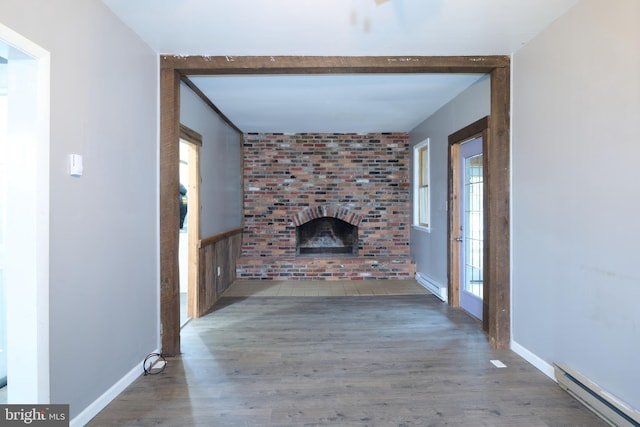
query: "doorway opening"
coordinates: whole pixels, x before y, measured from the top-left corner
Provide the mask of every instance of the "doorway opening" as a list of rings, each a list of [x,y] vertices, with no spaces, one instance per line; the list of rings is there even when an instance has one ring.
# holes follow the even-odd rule
[[[200,204],[199,200],[201,179],[200,174],[200,149],[202,145],[202,136],[193,130],[181,125],[180,140],[180,164],[179,169],[180,189],[179,200],[180,206],[179,229],[179,268],[180,284],[179,288],[180,296],[180,326],[184,326],[192,318],[196,316],[198,304],[199,244],[200,234]]]
[[[484,330],[488,328],[488,296],[484,285],[486,252],[487,248],[484,237],[486,225],[484,177],[486,162],[483,150],[487,137],[488,120],[485,118],[453,134],[449,139],[450,146],[449,155],[449,255],[449,292],[451,305],[461,308],[483,323]]]
[[[7,335],[6,296],[4,278],[4,261],[6,257],[6,252],[4,239],[6,224],[5,225],[6,209],[6,178],[5,149],[7,137],[8,113],[8,59],[0,52],[0,403],[7,403]]]
[[[189,182],[189,162],[190,146],[185,140],[180,140],[180,191],[179,200],[180,204],[179,241],[179,260],[180,282],[179,290],[180,292],[180,324],[182,328],[191,318],[188,314],[188,309],[187,305],[188,299],[189,242],[188,236],[189,222],[187,216],[189,205],[188,201],[190,195],[188,190]]]
[[[2,294],[0,328],[4,336],[0,357],[7,385],[3,399],[4,403],[49,403],[49,148],[49,130],[50,58],[49,53],[12,30],[0,24],[0,55],[1,59],[0,112],[0,290]]]
[[[510,234],[509,226],[510,153],[510,59],[505,56],[439,57],[411,57],[409,61],[396,57],[280,57],[268,56],[234,57],[232,62],[225,56],[180,56],[162,55],[160,59],[160,118],[161,122],[160,141],[160,210],[169,213],[174,209],[174,190],[177,186],[178,175],[174,171],[179,161],[176,146],[179,132],[180,82],[189,75],[304,74],[420,73],[489,73],[491,80],[491,128],[487,130],[491,138],[485,138],[484,156],[485,160],[485,238],[486,244],[484,262],[484,299],[490,298],[489,315],[484,316],[490,344],[497,348],[508,348],[510,344]],[[180,345],[177,297],[176,256],[177,234],[160,240],[160,251],[162,350],[168,354],[180,353]],[[160,230],[172,230],[173,216],[167,214],[160,217]],[[231,128],[239,129],[224,117]]]

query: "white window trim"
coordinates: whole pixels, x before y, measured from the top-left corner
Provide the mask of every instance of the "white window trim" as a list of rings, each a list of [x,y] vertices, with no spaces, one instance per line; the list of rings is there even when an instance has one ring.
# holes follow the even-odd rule
[[[430,182],[431,166],[431,161],[430,138],[424,140],[413,147],[413,222],[412,226],[416,229],[430,232],[431,228],[431,186]],[[428,226],[420,225],[420,218],[419,194],[420,174],[420,150],[426,147],[427,148],[428,158],[427,162],[428,174],[427,205],[427,212]]]

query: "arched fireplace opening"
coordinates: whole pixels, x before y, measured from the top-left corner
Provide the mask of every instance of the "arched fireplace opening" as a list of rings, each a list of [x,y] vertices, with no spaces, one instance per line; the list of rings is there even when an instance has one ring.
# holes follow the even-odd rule
[[[346,255],[357,255],[358,245],[358,227],[334,217],[320,217],[309,221],[301,225],[296,228],[296,256],[312,256],[333,255],[337,254]]]

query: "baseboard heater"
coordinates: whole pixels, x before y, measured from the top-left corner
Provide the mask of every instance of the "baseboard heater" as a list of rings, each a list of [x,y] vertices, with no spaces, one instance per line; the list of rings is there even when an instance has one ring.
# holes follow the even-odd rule
[[[425,288],[432,293],[442,301],[447,302],[448,296],[448,291],[446,286],[442,286],[437,283],[429,278],[425,275],[421,273],[416,273],[416,281]]]
[[[555,378],[560,386],[575,398],[582,403],[608,423],[613,426],[624,427],[622,426],[640,427],[640,413],[626,405],[577,372],[562,364],[558,364],[554,363]]]

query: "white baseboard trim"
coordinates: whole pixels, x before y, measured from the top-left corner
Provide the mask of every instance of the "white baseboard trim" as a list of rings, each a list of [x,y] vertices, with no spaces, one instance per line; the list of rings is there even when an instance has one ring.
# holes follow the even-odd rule
[[[140,376],[143,374],[143,367],[142,369],[143,359],[139,363],[103,394],[88,406],[79,414],[70,421],[70,427],[80,427],[84,426],[131,384]],[[150,353],[159,353],[159,350],[155,350]]]
[[[437,297],[444,302],[447,302],[448,298],[448,287],[440,284],[426,275],[418,272],[415,277],[417,282],[426,289],[432,293]]]
[[[538,356],[533,353],[529,350],[512,339],[510,345],[512,351],[513,351],[535,367],[547,376],[556,382],[554,367]]]

